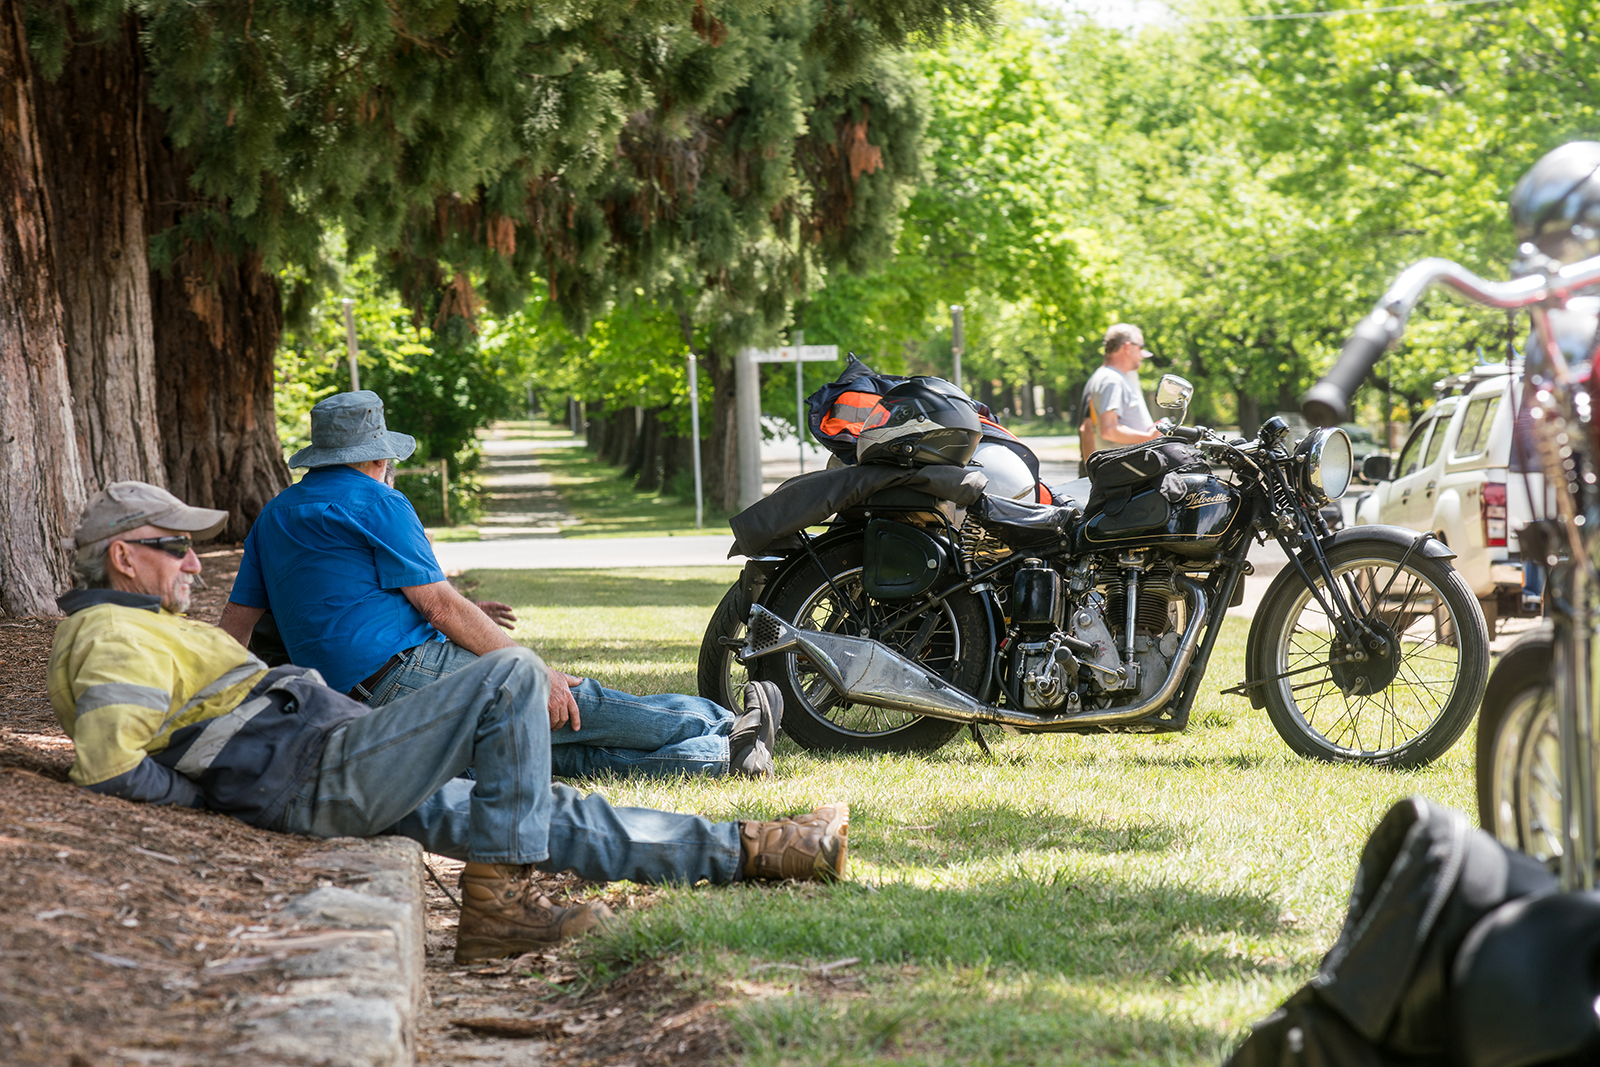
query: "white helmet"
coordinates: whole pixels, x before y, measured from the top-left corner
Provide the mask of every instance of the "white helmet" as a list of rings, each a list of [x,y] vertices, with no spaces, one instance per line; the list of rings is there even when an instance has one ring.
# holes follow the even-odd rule
[[[970,461],[965,465],[970,469],[980,470],[988,477],[987,495],[1008,499],[1032,501],[1036,499],[1036,483],[1027,465],[1014,451],[1002,444],[984,440],[979,445]]]

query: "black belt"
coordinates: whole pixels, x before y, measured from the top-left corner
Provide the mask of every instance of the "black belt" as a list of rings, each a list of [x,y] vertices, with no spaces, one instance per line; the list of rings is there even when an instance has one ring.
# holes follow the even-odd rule
[[[347,695],[359,701],[366,701],[376,690],[390,671],[401,663],[412,649],[406,649],[393,655],[378,668],[372,675],[349,690]]]

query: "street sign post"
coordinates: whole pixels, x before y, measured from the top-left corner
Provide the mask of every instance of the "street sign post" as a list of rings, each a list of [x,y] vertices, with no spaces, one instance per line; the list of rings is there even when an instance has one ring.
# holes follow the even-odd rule
[[[691,418],[691,431],[693,478],[695,502],[695,526],[698,530],[703,527],[703,506],[697,376],[697,356],[691,348],[687,354],[687,377]]]
[[[950,309],[952,318],[952,352],[953,382],[958,389],[963,389],[961,361],[964,350],[964,317],[962,305],[952,305]]]
[[[347,298],[341,300],[346,330],[347,350],[352,392],[360,391],[358,361],[358,345],[354,315],[355,300]]]
[[[803,368],[804,362],[826,362],[837,361],[839,348],[835,345],[809,345],[798,344],[774,349],[753,350],[752,357],[753,362],[784,363],[794,363],[796,367],[797,419],[800,471],[804,474],[804,434],[807,423],[805,411]],[[759,451],[760,439],[758,431],[754,438],[754,447]],[[796,340],[803,343],[803,332],[796,331]],[[743,439],[740,444],[747,445],[749,439]]]

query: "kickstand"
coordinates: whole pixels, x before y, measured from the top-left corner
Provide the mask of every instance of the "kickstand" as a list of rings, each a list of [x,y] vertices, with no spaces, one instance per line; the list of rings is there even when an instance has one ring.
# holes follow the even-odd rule
[[[970,730],[974,740],[985,755],[992,761],[995,759],[994,755],[982,734],[979,724],[975,722],[970,724]]]

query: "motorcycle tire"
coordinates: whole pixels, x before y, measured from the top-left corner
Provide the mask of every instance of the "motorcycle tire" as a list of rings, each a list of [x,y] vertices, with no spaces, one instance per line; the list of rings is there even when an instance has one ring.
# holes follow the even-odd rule
[[[1502,843],[1543,861],[1561,856],[1563,849],[1559,729],[1552,687],[1554,675],[1554,634],[1551,626],[1543,625],[1519,637],[1501,656],[1490,677],[1478,718],[1476,770],[1477,799],[1481,826]]]
[[[942,747],[965,727],[961,723],[839,700],[830,685],[796,653],[776,653],[759,658],[752,666],[752,676],[776,683],[784,699],[783,732],[808,751],[835,753],[887,752],[896,753],[928,752]],[[905,601],[876,601],[862,590],[862,547],[860,541],[847,541],[818,552],[826,574],[810,559],[779,579],[763,599],[766,607],[795,626],[854,635],[859,628],[838,598],[846,597],[854,611],[872,623],[900,612],[907,606]],[[876,634],[877,639],[914,659],[966,692],[972,693],[984,682],[992,655],[985,606],[976,594],[962,591],[935,606],[927,635],[917,642],[929,613],[917,615],[888,634]]]
[[[1395,655],[1375,655],[1362,662],[1333,662],[1333,629],[1319,602],[1301,578],[1287,582],[1264,608],[1255,677],[1276,679],[1262,687],[1266,708],[1276,730],[1294,752],[1315,759],[1401,768],[1422,767],[1448,750],[1468,727],[1485,688],[1490,654],[1482,611],[1461,575],[1445,561],[1413,553],[1399,572],[1406,548],[1374,539],[1341,544],[1328,553],[1328,563],[1354,609],[1383,628]]]
[[[743,695],[750,676],[735,654],[735,649],[723,644],[723,638],[743,641],[747,622],[749,606],[739,584],[735,583],[724,595],[713,613],[704,635],[699,654],[697,678],[700,696],[731,710],[736,714],[743,710]]]

